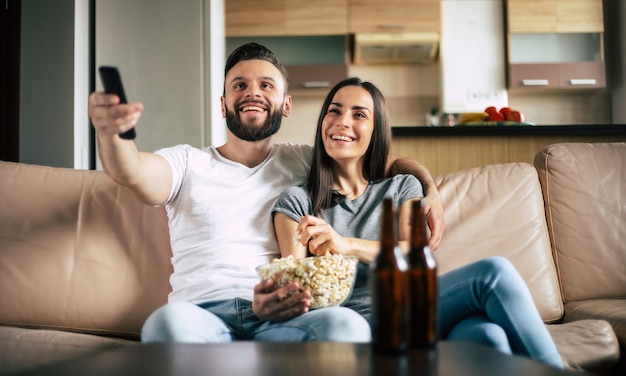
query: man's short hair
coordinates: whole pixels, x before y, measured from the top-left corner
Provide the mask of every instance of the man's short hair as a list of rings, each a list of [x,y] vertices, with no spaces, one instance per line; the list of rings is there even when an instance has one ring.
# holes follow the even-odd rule
[[[275,66],[280,71],[284,78],[285,82],[285,94],[287,93],[288,83],[288,75],[286,69],[278,57],[266,47],[257,43],[250,42],[242,45],[233,51],[229,56],[226,62],[224,75],[225,77],[233,66],[242,61],[249,60],[263,60],[268,62]]]

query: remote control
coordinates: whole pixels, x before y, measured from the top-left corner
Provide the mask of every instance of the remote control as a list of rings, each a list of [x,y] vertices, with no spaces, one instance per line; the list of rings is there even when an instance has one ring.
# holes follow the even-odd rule
[[[116,94],[120,100],[120,104],[128,103],[126,98],[119,71],[116,67],[110,66],[100,66],[99,71],[100,77],[103,84],[105,93],[110,94]],[[136,135],[135,129],[131,127],[131,129],[123,133],[119,134],[120,138],[126,139],[130,140],[135,139]]]

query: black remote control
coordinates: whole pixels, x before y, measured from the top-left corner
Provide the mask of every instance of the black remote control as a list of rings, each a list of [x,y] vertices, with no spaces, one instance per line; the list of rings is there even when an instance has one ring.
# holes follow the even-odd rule
[[[120,100],[120,104],[128,103],[126,98],[119,71],[116,67],[110,66],[100,66],[99,71],[100,77],[103,84],[105,93],[110,94],[116,94]],[[134,128],[131,129],[123,133],[119,134],[120,138],[131,140],[136,138],[136,133]]]

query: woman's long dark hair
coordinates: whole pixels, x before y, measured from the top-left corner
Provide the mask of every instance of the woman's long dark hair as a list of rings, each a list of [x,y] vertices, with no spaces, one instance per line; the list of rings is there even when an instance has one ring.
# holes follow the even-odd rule
[[[376,181],[384,178],[386,169],[391,137],[389,113],[385,99],[379,89],[370,82],[364,82],[360,78],[352,77],[344,80],[335,85],[328,94],[323,104],[318,120],[314,146],[313,160],[308,180],[308,191],[312,200],[313,213],[319,216],[323,210],[332,206],[334,177],[333,172],[333,160],[326,152],[323,142],[322,125],[331,103],[337,91],[346,86],[354,86],[361,87],[368,91],[372,97],[374,105],[374,128],[371,141],[364,157],[363,174],[368,181]]]

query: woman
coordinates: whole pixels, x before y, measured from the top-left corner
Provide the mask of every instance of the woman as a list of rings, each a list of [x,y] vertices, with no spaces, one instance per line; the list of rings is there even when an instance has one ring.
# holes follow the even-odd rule
[[[289,188],[280,195],[273,210],[275,230],[283,257],[290,255],[300,258],[328,252],[359,256],[360,262],[353,293],[344,305],[357,311],[369,320],[370,316],[370,299],[367,289],[368,264],[376,257],[379,247],[381,201],[385,197],[392,197],[399,212],[399,232],[400,246],[407,252],[410,229],[409,213],[412,200],[420,199],[422,195],[421,185],[413,176],[401,175],[385,179],[384,174],[391,136],[389,116],[384,97],[374,85],[356,78],[349,78],[339,83],[330,91],[323,104],[317,126],[313,162],[306,186]],[[526,284],[509,261],[501,257],[491,257],[465,266],[439,276],[438,332],[442,339],[471,341],[492,346],[504,352],[524,355],[560,368],[563,364],[555,345],[536,308]]]

